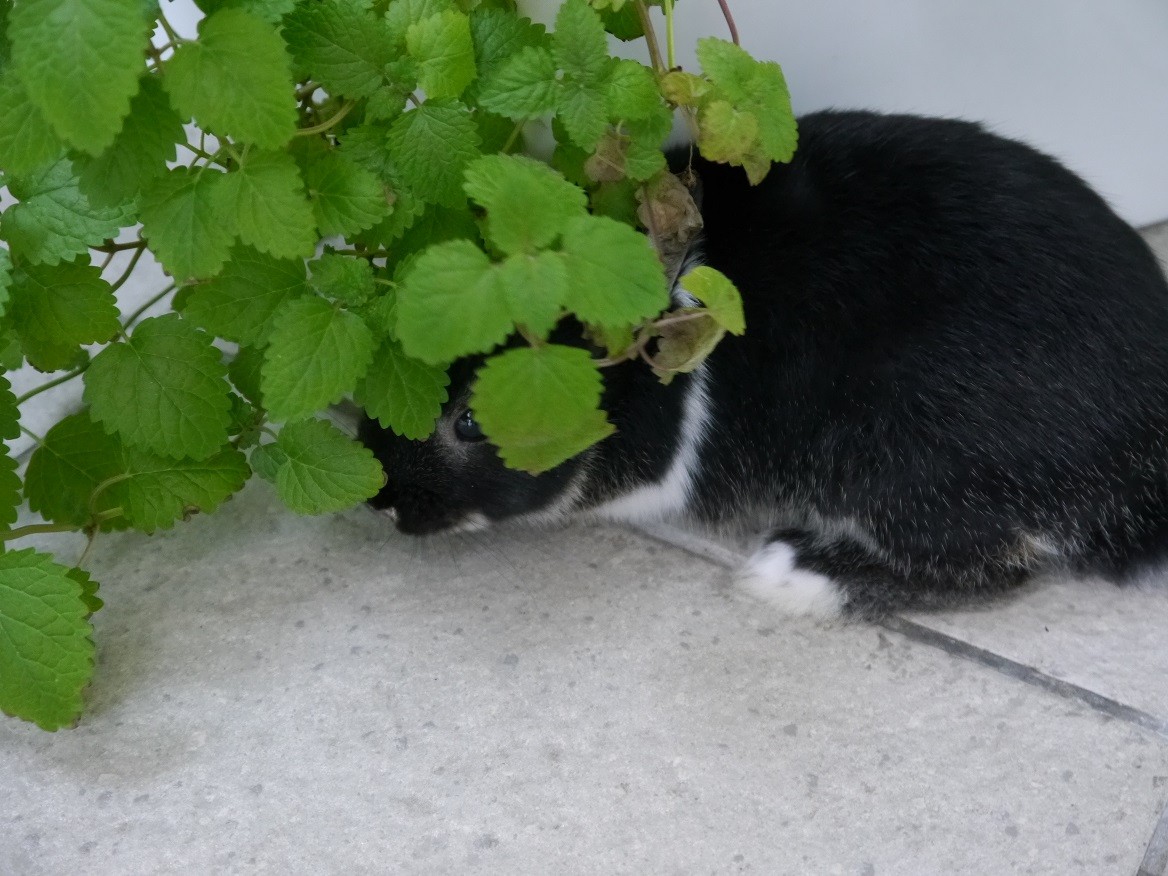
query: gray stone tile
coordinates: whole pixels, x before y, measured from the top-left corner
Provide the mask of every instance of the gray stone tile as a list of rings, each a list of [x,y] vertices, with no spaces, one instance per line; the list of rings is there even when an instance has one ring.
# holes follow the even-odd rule
[[[697,873],[1134,873],[1168,793],[1168,746],[1151,734],[868,625],[824,628],[784,621],[730,588],[722,568],[628,532],[596,526],[416,542],[391,533],[383,520],[362,511],[322,520],[297,519],[277,509],[265,485],[256,483],[220,513],[152,539],[130,535],[105,541],[93,562],[108,605],[97,617],[100,660],[89,713],[77,729],[50,735],[7,720],[0,727],[0,873]]]

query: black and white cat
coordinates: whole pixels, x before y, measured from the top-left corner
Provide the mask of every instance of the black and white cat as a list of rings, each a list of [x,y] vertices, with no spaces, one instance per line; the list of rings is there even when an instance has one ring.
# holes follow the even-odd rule
[[[475,360],[454,365],[450,400],[430,440],[409,443],[365,421],[360,435],[385,465],[390,481],[373,505],[392,509],[402,532],[421,533],[515,517],[558,519],[578,512],[637,522],[673,516],[717,520],[763,514],[771,523],[771,535],[740,573],[749,589],[795,614],[876,616],[894,609],[946,604],[999,592],[1039,571],[1063,568],[1123,579],[1157,558],[1168,545],[1168,286],[1147,244],[1077,177],[1046,155],[963,121],[825,111],[802,118],[797,156],[753,188],[740,170],[694,158],[705,229],[685,265],[708,264],[730,276],[743,295],[748,332],[723,340],[702,368],[663,387],[641,362],[607,369],[604,405],[618,431],[599,445],[539,477],[507,470],[466,409]]]

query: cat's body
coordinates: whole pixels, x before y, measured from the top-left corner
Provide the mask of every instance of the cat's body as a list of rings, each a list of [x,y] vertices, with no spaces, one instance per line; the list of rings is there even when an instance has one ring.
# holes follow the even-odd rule
[[[406,530],[523,515],[554,517],[581,510],[630,521],[682,514],[709,520],[762,513],[774,531],[742,573],[747,586],[795,613],[874,615],[899,607],[936,605],[1000,590],[1054,565],[1121,578],[1168,547],[1168,285],[1144,241],[1075,176],[1044,155],[964,122],[856,113],[820,113],[801,119],[799,149],[791,165],[776,165],[759,187],[749,186],[740,170],[696,160],[705,229],[686,266],[707,263],[728,275],[742,292],[748,332],[724,339],[701,369],[664,387],[638,362],[610,370],[604,403],[618,432],[595,448],[538,479],[504,470],[488,446],[459,442],[452,425],[465,408],[470,365],[454,372],[453,399],[429,442],[409,446],[367,423],[362,436],[386,463],[391,482],[379,504],[394,506]]]

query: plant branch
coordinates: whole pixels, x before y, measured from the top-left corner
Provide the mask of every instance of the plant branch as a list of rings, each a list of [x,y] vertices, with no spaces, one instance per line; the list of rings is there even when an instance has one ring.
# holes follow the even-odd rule
[[[675,38],[673,14],[673,4],[674,0],[662,0],[662,6],[665,20],[666,32],[666,40],[667,62],[668,68],[672,70],[676,68]]]
[[[54,379],[33,389],[17,398],[17,406],[41,393],[60,385],[78,376],[84,372],[85,367],[81,367],[60,377]]]
[[[728,4],[728,0],[718,0],[719,5],[730,32],[732,42],[736,45],[740,45],[739,34],[733,17]]]
[[[355,101],[346,101],[339,111],[331,119],[314,126],[300,129],[296,132],[296,136],[312,136],[326,132],[332,128],[345,118],[353,109],[356,105]]]
[[[642,27],[652,66],[659,73],[668,72],[664,64],[648,10],[643,0],[635,0],[635,6]]]
[[[176,44],[182,41],[182,39],[170,24],[161,8],[159,8],[157,20],[171,43]]]
[[[77,526],[65,524],[44,523],[42,524],[30,524],[4,532],[0,532],[0,542],[5,542],[36,534],[73,531],[77,530]]]
[[[111,285],[111,292],[116,293],[127,281],[133,272],[146,249],[146,242],[141,242],[134,253],[127,267],[117,281]]]
[[[34,440],[38,445],[43,444],[44,439],[23,425],[19,425],[18,427],[22,433],[23,433],[28,437]]]
[[[151,298],[137,309],[127,318],[123,324],[122,329],[123,334],[141,319],[144,313],[168,295],[176,290],[176,284],[172,284]]]
[[[522,132],[529,119],[523,118],[516,123],[508,138],[503,145],[500,151],[505,154],[510,152],[511,148]]]

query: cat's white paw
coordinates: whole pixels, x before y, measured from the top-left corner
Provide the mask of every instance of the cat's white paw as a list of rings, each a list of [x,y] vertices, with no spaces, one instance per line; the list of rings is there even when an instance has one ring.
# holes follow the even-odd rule
[[[737,573],[738,584],[755,596],[773,605],[786,614],[793,616],[808,616],[827,620],[837,618],[842,614],[844,599],[842,589],[828,577],[808,570],[795,568],[795,549],[786,542],[776,541],[768,544],[752,555]]]

